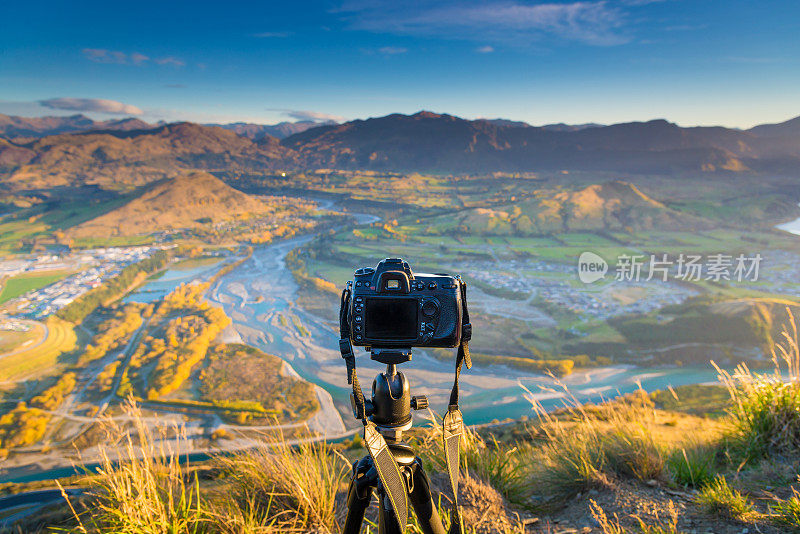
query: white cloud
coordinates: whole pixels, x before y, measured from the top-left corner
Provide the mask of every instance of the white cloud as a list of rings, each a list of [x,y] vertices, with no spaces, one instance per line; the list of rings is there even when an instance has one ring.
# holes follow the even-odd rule
[[[285,115],[296,120],[320,122],[330,121],[339,122],[343,122],[346,120],[344,117],[332,114],[322,112],[306,110],[274,109],[270,111],[280,111]]]
[[[124,64],[128,63],[128,54],[118,51],[114,51],[103,49],[84,48],[82,51],[85,57],[91,61],[99,63],[107,63]]]
[[[176,67],[181,67],[185,66],[185,62],[182,60],[173,56],[166,56],[168,57],[158,58],[154,60],[158,65],[164,65]]]
[[[475,50],[479,53],[491,53],[495,51],[494,47],[493,47],[489,45],[479,47]]]
[[[488,3],[465,1],[420,0],[411,7],[406,3],[387,0],[350,0],[336,11],[348,22],[351,29],[442,38],[502,42],[525,44],[555,37],[595,45],[614,45],[630,41],[623,30],[626,15],[622,9],[603,0],[531,4],[515,0],[494,0]]]
[[[143,111],[139,108],[135,106],[111,100],[86,98],[54,98],[37,102],[42,106],[50,109],[79,111],[126,115],[142,115]]]
[[[137,65],[149,60],[150,58],[147,56],[143,54],[137,52],[133,52],[135,53],[130,54],[130,58],[133,63]]]
[[[267,32],[262,32],[253,34],[253,37],[260,38],[284,38],[289,36],[292,32],[284,31],[269,31]]]
[[[386,46],[378,49],[378,52],[388,55],[405,54],[409,49],[402,47]]]
[[[176,67],[183,67],[186,63],[181,59],[173,56],[169,56],[158,58],[152,58],[139,52],[128,53],[120,51],[116,51],[105,49],[86,48],[81,51],[85,57],[91,61],[98,63],[132,65],[140,66],[152,61],[159,65],[166,65]]]

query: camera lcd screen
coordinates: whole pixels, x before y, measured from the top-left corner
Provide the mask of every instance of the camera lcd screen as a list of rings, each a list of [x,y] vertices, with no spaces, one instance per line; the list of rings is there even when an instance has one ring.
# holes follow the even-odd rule
[[[407,339],[412,340],[417,338],[417,309],[418,305],[416,299],[398,298],[366,298],[365,334],[367,338],[392,340]]]

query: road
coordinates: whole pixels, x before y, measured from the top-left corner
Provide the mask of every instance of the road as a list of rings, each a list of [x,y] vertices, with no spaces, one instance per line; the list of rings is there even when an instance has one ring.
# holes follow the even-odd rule
[[[31,350],[40,346],[46,341],[49,334],[49,328],[45,323],[29,320],[23,320],[15,319],[16,321],[30,324],[32,328],[41,327],[43,330],[43,334],[35,344],[22,346],[12,351],[0,354],[0,359],[14,355],[22,352]]]

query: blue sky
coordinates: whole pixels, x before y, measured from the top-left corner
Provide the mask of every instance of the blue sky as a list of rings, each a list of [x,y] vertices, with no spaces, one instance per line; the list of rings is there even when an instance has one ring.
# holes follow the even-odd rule
[[[86,113],[95,118],[138,116],[145,120],[244,121],[268,123],[305,118],[355,119],[425,109],[469,118],[500,117],[536,123],[607,123],[664,118],[682,125],[721,125],[739,127],[785,120],[800,114],[800,2],[789,0],[750,2],[738,0],[615,0],[574,2],[505,0],[483,2],[354,0],[315,2],[213,2],[193,1],[75,2],[5,2],[0,8],[0,113],[35,115]]]

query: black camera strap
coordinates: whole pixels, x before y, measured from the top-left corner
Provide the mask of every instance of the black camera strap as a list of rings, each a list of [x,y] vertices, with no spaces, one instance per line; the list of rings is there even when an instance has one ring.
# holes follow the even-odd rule
[[[366,447],[372,459],[388,499],[390,500],[400,532],[406,531],[408,516],[408,496],[400,469],[383,436],[375,424],[367,419],[364,395],[357,377],[355,358],[349,332],[349,307],[351,295],[349,284],[342,292],[340,312],[340,352],[346,364],[348,377],[348,384],[352,384],[353,403],[356,417],[360,419],[364,425],[364,438]]]
[[[461,534],[464,530],[458,504],[458,487],[460,472],[460,443],[464,432],[463,417],[458,405],[459,391],[459,382],[462,365],[466,363],[468,370],[472,367],[468,344],[471,338],[472,330],[468,311],[466,293],[466,283],[459,278],[462,308],[462,333],[456,360],[454,384],[451,392],[448,410],[443,419],[443,443],[447,468],[453,494],[453,507],[449,534]]]

